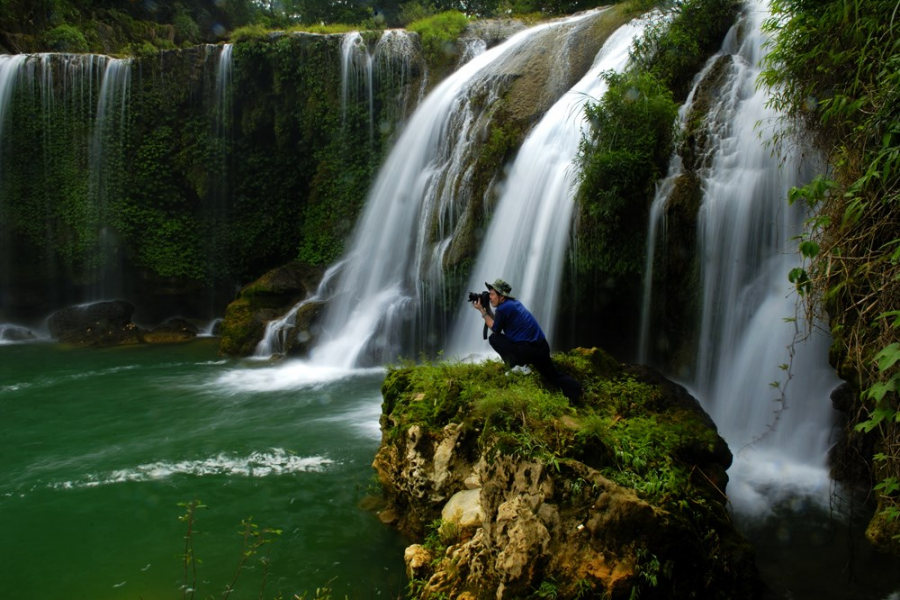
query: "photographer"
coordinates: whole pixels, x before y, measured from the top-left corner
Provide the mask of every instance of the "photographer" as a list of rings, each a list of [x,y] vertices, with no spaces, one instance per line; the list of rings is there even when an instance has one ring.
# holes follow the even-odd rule
[[[572,401],[578,400],[582,393],[582,385],[571,377],[556,370],[550,357],[550,348],[545,336],[535,318],[520,302],[510,295],[511,286],[501,279],[496,279],[493,284],[486,283],[489,293],[489,303],[494,309],[494,315],[482,303],[481,296],[472,303],[473,307],[480,312],[487,326],[492,332],[488,339],[491,346],[501,357],[511,370],[529,372],[525,366],[530,364],[546,379],[559,387],[565,396]]]

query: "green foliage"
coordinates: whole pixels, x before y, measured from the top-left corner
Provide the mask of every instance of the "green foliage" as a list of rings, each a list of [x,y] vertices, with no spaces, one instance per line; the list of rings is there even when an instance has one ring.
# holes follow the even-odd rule
[[[230,581],[226,584],[225,589],[220,597],[224,600],[230,597],[242,573],[249,568],[248,562],[265,548],[265,555],[257,560],[261,564],[259,598],[263,598],[269,574],[271,545],[281,534],[282,530],[271,528],[261,528],[250,519],[241,520],[239,532],[242,540],[238,562]],[[194,549],[194,541],[198,533],[196,526],[197,518],[197,511],[209,508],[196,499],[190,502],[178,504],[185,512],[177,518],[186,525],[184,553],[181,557],[183,568],[182,594],[184,600],[193,599],[197,591],[198,577],[198,567],[202,562],[197,556]]]
[[[76,27],[64,24],[56,27],[50,30],[44,34],[44,43],[48,49],[58,52],[85,53],[89,51],[89,45],[83,33]]]
[[[427,62],[432,65],[446,65],[455,62],[458,52],[456,46],[456,42],[462,32],[468,24],[468,18],[460,11],[447,11],[411,23],[407,26],[408,30],[419,34]]]
[[[193,44],[202,39],[200,28],[191,16],[181,6],[173,20],[173,25],[175,33],[175,42],[181,44]]]
[[[670,23],[658,21],[649,27],[642,38],[636,41],[632,54],[635,69],[651,73],[664,85],[671,89],[676,99],[680,100],[686,97],[694,76],[700,69],[708,57],[718,50],[725,35],[735,20],[741,3],[735,0],[678,0],[670,5],[675,14]]]
[[[558,583],[552,578],[542,581],[538,587],[533,592],[530,597],[530,598],[542,600],[556,600],[560,594]]]
[[[634,489],[642,496],[661,505],[704,502],[703,496],[685,497],[685,490],[690,489],[690,472],[684,465],[702,456],[714,456],[724,443],[689,410],[668,405],[661,388],[615,373],[600,377],[598,355],[573,353],[556,356],[557,366],[573,374],[585,387],[585,399],[577,407],[570,404],[562,394],[546,388],[538,375],[507,376],[501,362],[489,362],[479,365],[442,362],[390,367],[381,390],[385,401],[382,412],[389,417],[390,428],[386,430],[386,439],[397,439],[409,426],[418,425],[435,434],[452,421],[477,431],[481,450],[539,461],[560,472],[568,460],[575,459],[598,470],[617,483]],[[574,478],[569,490],[578,496],[587,484]]]
[[[413,22],[424,20],[431,17],[435,14],[435,9],[433,5],[426,3],[424,4],[418,0],[414,0],[400,5],[398,20],[402,26],[406,27]]]
[[[232,31],[230,35],[230,41],[233,43],[245,43],[253,41],[260,41],[266,38],[271,31],[266,25],[257,23],[243,26]]]
[[[643,267],[644,242],[647,216],[655,182],[665,170],[673,143],[673,123],[677,108],[670,91],[651,74],[632,71],[622,74],[607,72],[603,76],[609,83],[609,89],[598,103],[587,106],[586,113],[592,132],[582,142],[579,158],[581,167],[579,239],[583,249],[577,257],[579,271],[599,271],[614,275],[639,273]]]
[[[761,81],[771,89],[771,106],[785,114],[791,124],[803,125],[826,156],[833,171],[790,193],[790,202],[802,199],[815,211],[798,243],[804,265],[790,274],[806,298],[809,313],[829,312],[834,340],[832,355],[843,378],[855,383],[860,399],[849,433],[850,444],[862,452],[874,443],[883,459],[874,461],[873,469],[882,482],[876,486],[884,528],[892,533],[873,541],[886,545],[900,537],[900,522],[886,517],[900,508],[900,502],[893,493],[886,493],[900,476],[900,424],[897,420],[900,348],[900,329],[895,318],[900,290],[900,240],[895,217],[900,194],[900,93],[900,38],[893,34],[897,10],[896,2],[881,0],[867,2],[779,0],[772,4],[772,16],[764,26],[772,36]],[[775,144],[787,143],[787,137],[776,137]]]

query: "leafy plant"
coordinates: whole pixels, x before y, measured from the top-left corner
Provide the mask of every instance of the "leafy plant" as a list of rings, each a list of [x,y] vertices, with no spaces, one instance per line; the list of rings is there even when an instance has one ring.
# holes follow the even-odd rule
[[[239,533],[242,539],[239,561],[230,580],[221,596],[222,600],[228,599],[234,590],[240,576],[247,567],[247,563],[265,547],[266,553],[258,560],[262,566],[259,597],[263,598],[269,574],[271,544],[282,534],[281,529],[261,528],[249,518],[241,521]],[[189,502],[177,504],[186,511],[179,518],[186,526],[184,553],[182,557],[183,565],[183,574],[182,593],[184,599],[193,599],[197,590],[197,568],[201,562],[194,551],[194,540],[198,532],[196,527],[197,511],[209,508],[196,499]],[[316,598],[320,598],[318,589]]]
[[[772,4],[772,15],[764,27],[772,36],[761,81],[771,89],[771,105],[784,114],[791,127],[773,140],[778,148],[801,129],[810,132],[807,137],[822,150],[832,170],[790,193],[790,202],[804,201],[813,213],[798,244],[803,265],[791,272],[791,279],[805,299],[809,318],[828,313],[834,341],[831,356],[842,377],[853,384],[860,396],[848,432],[850,446],[864,454],[872,443],[885,459],[873,461],[882,516],[893,514],[900,504],[895,496],[886,492],[900,475],[900,423],[897,419],[898,357],[900,334],[896,319],[900,294],[900,243],[895,216],[900,196],[900,74],[896,66],[900,40],[892,33],[897,11],[896,3],[886,0],[805,2],[801,0],[778,0]],[[900,537],[900,522],[887,518],[889,535],[883,535],[876,528],[869,531],[877,543],[887,546]],[[859,469],[859,465],[845,466],[845,472]]]
[[[581,210],[578,226],[578,235],[581,249],[576,258],[579,271],[587,272],[596,271],[616,275],[639,273],[643,267],[644,242],[647,218],[654,183],[666,169],[673,142],[673,123],[677,108],[671,93],[660,81],[650,74],[631,71],[623,74],[608,72],[603,74],[610,87],[599,102],[587,106],[585,112],[591,127],[590,133],[582,142],[578,160],[581,167],[578,199]]]

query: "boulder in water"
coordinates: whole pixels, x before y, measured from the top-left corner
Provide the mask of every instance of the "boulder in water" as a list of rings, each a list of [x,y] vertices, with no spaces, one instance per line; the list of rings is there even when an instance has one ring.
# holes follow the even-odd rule
[[[135,307],[128,302],[117,300],[65,308],[51,315],[48,320],[48,328],[52,337],[63,343],[87,347],[134,344],[141,343],[141,331],[131,320]]]
[[[295,261],[268,272],[257,280],[241,289],[239,297],[228,306],[221,328],[220,353],[231,356],[251,356],[259,342],[263,339],[267,323],[283,316],[300,301],[314,293],[322,274],[320,269]],[[309,329],[309,319],[307,318],[302,326],[305,330]],[[316,315],[307,313],[309,318]]]
[[[142,341],[149,343],[168,343],[183,342],[193,340],[197,336],[199,331],[196,325],[184,319],[178,318],[171,318],[147,332],[142,333]]]

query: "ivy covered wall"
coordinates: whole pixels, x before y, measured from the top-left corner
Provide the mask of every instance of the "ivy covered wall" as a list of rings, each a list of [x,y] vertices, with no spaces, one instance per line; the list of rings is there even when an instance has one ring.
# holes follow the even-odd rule
[[[37,318],[62,305],[114,296],[153,310],[149,318],[168,316],[175,310],[199,317],[220,314],[237,287],[271,268],[297,258],[314,265],[327,265],[339,256],[408,95],[423,71],[409,56],[381,60],[370,91],[358,77],[342,88],[341,35],[277,34],[243,40],[233,46],[233,67],[227,71],[225,46],[199,46],[124,60],[95,55],[48,54],[21,59],[0,138],[0,249],[4,258],[0,270],[0,316],[7,320]],[[362,40],[359,52],[373,52],[376,39]]]

